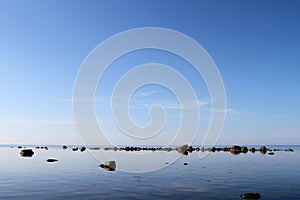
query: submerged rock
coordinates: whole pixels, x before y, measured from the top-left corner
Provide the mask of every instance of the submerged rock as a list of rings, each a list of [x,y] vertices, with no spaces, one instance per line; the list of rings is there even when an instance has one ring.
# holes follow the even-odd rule
[[[273,151],[269,151],[268,154],[269,155],[274,155],[274,152]]]
[[[187,151],[189,146],[186,144],[179,146],[177,149],[178,152],[185,155],[188,155],[188,152]]]
[[[290,148],[286,148],[288,149],[285,149],[285,151],[289,152],[293,152],[294,150]]]
[[[47,162],[57,162],[59,160],[55,159],[47,159]]]
[[[108,161],[100,165],[100,167],[108,171],[115,171],[116,167],[116,162],[114,161]]]
[[[32,157],[34,153],[32,149],[24,149],[20,151],[20,155],[24,157]]]
[[[246,194],[241,194],[241,198],[246,199],[260,199],[261,197],[262,196],[258,193],[244,193]]]
[[[183,165],[187,165],[189,164],[185,162]]]
[[[69,148],[65,145],[64,144],[62,148],[64,149],[66,149]]]

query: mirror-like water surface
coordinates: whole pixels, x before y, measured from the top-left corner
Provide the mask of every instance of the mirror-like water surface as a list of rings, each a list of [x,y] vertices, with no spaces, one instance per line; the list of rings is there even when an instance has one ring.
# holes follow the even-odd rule
[[[234,155],[227,152],[219,152],[211,153],[204,159],[199,159],[199,152],[194,152],[186,156],[182,156],[173,163],[166,163],[166,168],[148,173],[126,173],[118,170],[112,172],[106,171],[99,167],[101,163],[95,159],[87,152],[74,152],[69,148],[64,150],[60,147],[49,147],[49,150],[39,149],[33,149],[35,153],[32,158],[24,158],[19,155],[20,149],[1,146],[0,151],[0,199],[63,199],[67,198],[78,199],[170,199],[240,199],[241,193],[256,192],[261,194],[263,199],[296,199],[300,197],[300,146],[288,146],[296,150],[293,152],[277,151],[274,155],[263,155],[258,152]],[[121,156],[124,160],[131,152],[119,151],[106,151],[102,149],[97,152],[107,158],[117,158]],[[153,152],[153,157],[165,157],[159,154],[178,154],[174,152]],[[51,163],[45,162],[49,158],[56,158],[59,162]],[[271,148],[287,148],[280,146],[267,146]]]

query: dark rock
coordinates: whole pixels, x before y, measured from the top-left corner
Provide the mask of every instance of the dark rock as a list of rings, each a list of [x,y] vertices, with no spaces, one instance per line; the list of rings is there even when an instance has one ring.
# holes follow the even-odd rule
[[[244,193],[246,194],[241,194],[241,198],[246,199],[260,199],[261,197],[262,196],[258,193]]]
[[[106,162],[100,165],[100,167],[108,171],[115,171],[116,167],[116,162],[114,161],[109,161],[107,162]]]
[[[216,147],[212,147],[211,150],[213,152],[217,151],[216,150]]]
[[[130,151],[130,147],[125,147],[125,149],[124,147],[125,151]]]
[[[189,146],[187,149],[188,152],[191,153],[192,153],[194,149],[193,148],[192,146]]]
[[[187,149],[188,149],[188,145],[186,144],[179,146],[177,149],[178,152],[182,154],[187,155],[188,154]]]
[[[37,147],[34,148],[39,149],[41,148],[37,146]]]
[[[265,154],[267,152],[267,148],[265,146],[261,146],[260,148],[260,152],[263,154]]]
[[[256,149],[254,148],[250,148],[249,151],[253,153],[255,153]]]
[[[32,149],[24,149],[20,151],[20,155],[24,157],[32,157],[34,153]]]
[[[248,148],[244,146],[241,147],[241,152],[243,153],[247,153],[248,152]]]
[[[47,159],[47,162],[57,162],[59,160],[55,159]]]
[[[286,148],[288,149],[285,149],[285,151],[289,152],[293,152],[294,150],[290,148]]]
[[[230,151],[230,148],[226,147],[225,146],[222,150],[225,152]]]
[[[86,149],[86,147],[81,147],[78,149],[82,152],[84,152]]]
[[[269,155],[274,155],[274,152],[273,151],[269,151],[268,154]]]
[[[73,150],[71,151],[77,151],[79,149],[76,147],[71,149]]]
[[[68,147],[64,145],[63,146],[62,148],[64,149],[67,149]]]
[[[19,149],[23,148],[21,147],[23,146],[18,146]]]
[[[184,165],[188,165],[189,164],[185,162]]]
[[[241,147],[239,146],[234,145],[230,147],[230,152],[233,154],[237,154],[241,153]]]
[[[44,147],[45,150],[48,150],[48,147]]]

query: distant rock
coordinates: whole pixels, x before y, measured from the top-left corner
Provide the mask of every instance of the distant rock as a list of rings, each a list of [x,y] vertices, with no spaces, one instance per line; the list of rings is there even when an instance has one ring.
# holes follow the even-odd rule
[[[185,162],[183,165],[187,165],[189,164]]]
[[[116,162],[114,161],[109,161],[107,162],[106,162],[100,165],[100,167],[108,171],[115,171],[116,167]]]
[[[66,149],[69,148],[65,145],[64,144],[62,148],[64,149]]]
[[[250,148],[249,151],[253,153],[255,153],[256,149],[254,148]]]
[[[242,154],[243,153],[247,153],[248,152],[248,148],[246,146],[242,146],[241,149]]]
[[[18,146],[19,149],[23,148],[21,147],[23,146]]]
[[[289,152],[293,152],[294,150],[290,148],[286,148],[288,149],[285,149],[285,151]]]
[[[188,155],[188,152],[187,151],[189,146],[186,144],[179,146],[177,149],[178,152],[185,155]]]
[[[35,154],[34,153],[32,149],[24,149],[20,151],[20,155],[23,157],[31,157]]]
[[[244,193],[246,194],[241,194],[241,198],[246,199],[260,199],[261,197],[262,196],[258,193]]]
[[[241,153],[241,147],[236,145],[234,145],[230,147],[230,152],[233,154],[237,154]]]
[[[260,152],[263,154],[265,154],[267,152],[267,148],[265,146],[261,146],[260,148]]]
[[[50,159],[52,158],[48,159],[47,158],[47,162],[57,162],[59,160],[55,159]]]
[[[269,151],[268,154],[269,155],[274,155],[274,152],[273,151]]]
[[[78,149],[78,147],[74,147],[76,148],[72,148],[72,151],[77,151]]]
[[[45,150],[48,150],[48,147],[44,147]]]
[[[86,149],[86,147],[81,147],[78,149],[82,152],[84,152]]]

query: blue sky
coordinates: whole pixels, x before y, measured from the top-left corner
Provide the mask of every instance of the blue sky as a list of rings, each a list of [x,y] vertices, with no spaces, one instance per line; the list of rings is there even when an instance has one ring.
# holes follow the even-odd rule
[[[300,23],[299,2],[290,0],[274,1],[257,0],[251,1],[116,1],[29,1],[0,0],[0,89],[1,93],[0,106],[0,143],[13,143],[70,144],[79,142],[73,121],[72,104],[71,100],[75,78],[81,64],[91,50],[102,41],[115,34],[129,29],[143,27],[163,27],[179,31],[193,38],[205,48],[218,67],[223,79],[227,96],[227,113],[226,122],[218,144],[300,144],[300,92]],[[141,106],[161,102],[169,107],[170,116],[177,116],[176,99],[166,90],[156,86],[141,88],[137,93],[131,104]],[[203,105],[200,109],[204,117],[209,115],[209,96],[201,78],[195,76],[192,70],[185,68],[180,72],[185,74],[197,92],[197,96]],[[131,65],[154,61],[176,66],[182,60],[172,59],[167,55],[156,56],[162,52],[150,52],[149,56],[145,57],[137,52],[131,60],[130,54],[123,62],[128,64],[124,71],[128,70]],[[112,66],[112,72],[107,74],[104,94],[100,93],[102,85],[98,87],[96,98],[107,98],[114,80],[122,74],[122,70]],[[131,109],[132,118],[142,125],[147,124],[146,108],[138,111]],[[99,120],[104,116],[110,117],[109,110],[103,115],[100,111],[102,105],[96,102]],[[201,132],[194,143],[201,143]],[[170,134],[177,123],[170,124]]]

